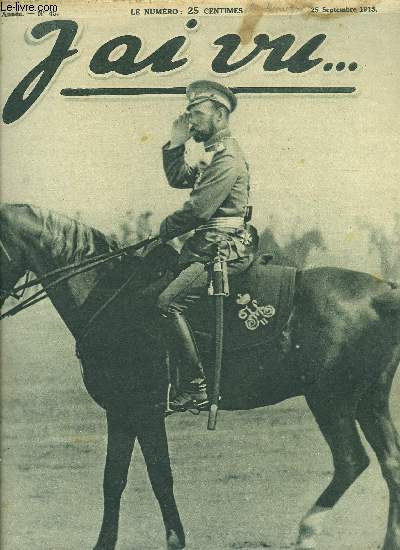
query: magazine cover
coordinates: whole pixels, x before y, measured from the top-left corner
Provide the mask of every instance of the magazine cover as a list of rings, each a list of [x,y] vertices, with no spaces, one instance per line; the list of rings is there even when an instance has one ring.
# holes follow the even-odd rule
[[[1,196],[0,219],[1,291],[1,548],[6,550],[253,549],[400,550],[400,417],[398,365],[400,358],[399,66],[400,9],[395,0],[169,1],[1,1]]]

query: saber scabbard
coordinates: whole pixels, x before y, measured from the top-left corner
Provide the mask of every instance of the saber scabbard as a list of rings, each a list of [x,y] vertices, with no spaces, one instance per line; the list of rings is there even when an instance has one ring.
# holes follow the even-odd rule
[[[212,282],[213,294],[215,298],[215,360],[214,381],[208,420],[208,430],[215,431],[219,403],[222,365],[223,359],[224,314],[224,298],[229,294],[226,262],[219,257],[215,261],[212,266]]]

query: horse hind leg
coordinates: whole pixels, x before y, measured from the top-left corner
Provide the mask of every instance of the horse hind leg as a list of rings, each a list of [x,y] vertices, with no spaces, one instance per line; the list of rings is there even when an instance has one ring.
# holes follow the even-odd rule
[[[398,357],[363,397],[357,411],[357,419],[366,438],[378,458],[383,476],[387,484],[389,492],[389,507],[387,527],[383,550],[400,550],[400,439],[392,420],[389,408],[389,399],[391,386],[398,362]]]
[[[313,506],[301,520],[296,550],[306,550],[318,548],[317,537],[321,534],[324,519],[345,492],[369,464],[369,459],[363,447],[357,428],[354,414],[347,404],[338,402],[333,399],[328,399],[326,394],[318,399],[307,397],[308,404],[332,453],[334,472],[332,480]]]

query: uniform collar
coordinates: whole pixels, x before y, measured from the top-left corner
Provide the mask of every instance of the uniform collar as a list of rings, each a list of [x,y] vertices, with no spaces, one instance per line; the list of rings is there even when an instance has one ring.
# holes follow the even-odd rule
[[[213,135],[210,139],[205,142],[204,143],[204,147],[206,151],[209,150],[223,139],[231,136],[231,133],[228,127],[224,129],[220,130]]]

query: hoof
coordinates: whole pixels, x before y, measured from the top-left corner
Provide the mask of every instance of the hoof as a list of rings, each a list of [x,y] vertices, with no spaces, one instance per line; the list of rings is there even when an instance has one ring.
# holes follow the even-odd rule
[[[316,533],[314,529],[309,526],[305,526],[303,523],[295,548],[297,550],[314,550],[317,548]]]
[[[171,530],[167,537],[167,550],[184,550],[185,548],[185,542],[180,540],[177,534],[174,530]]]
[[[295,547],[295,550],[314,550],[317,548],[317,544],[315,539],[310,538],[308,539],[298,540]]]

